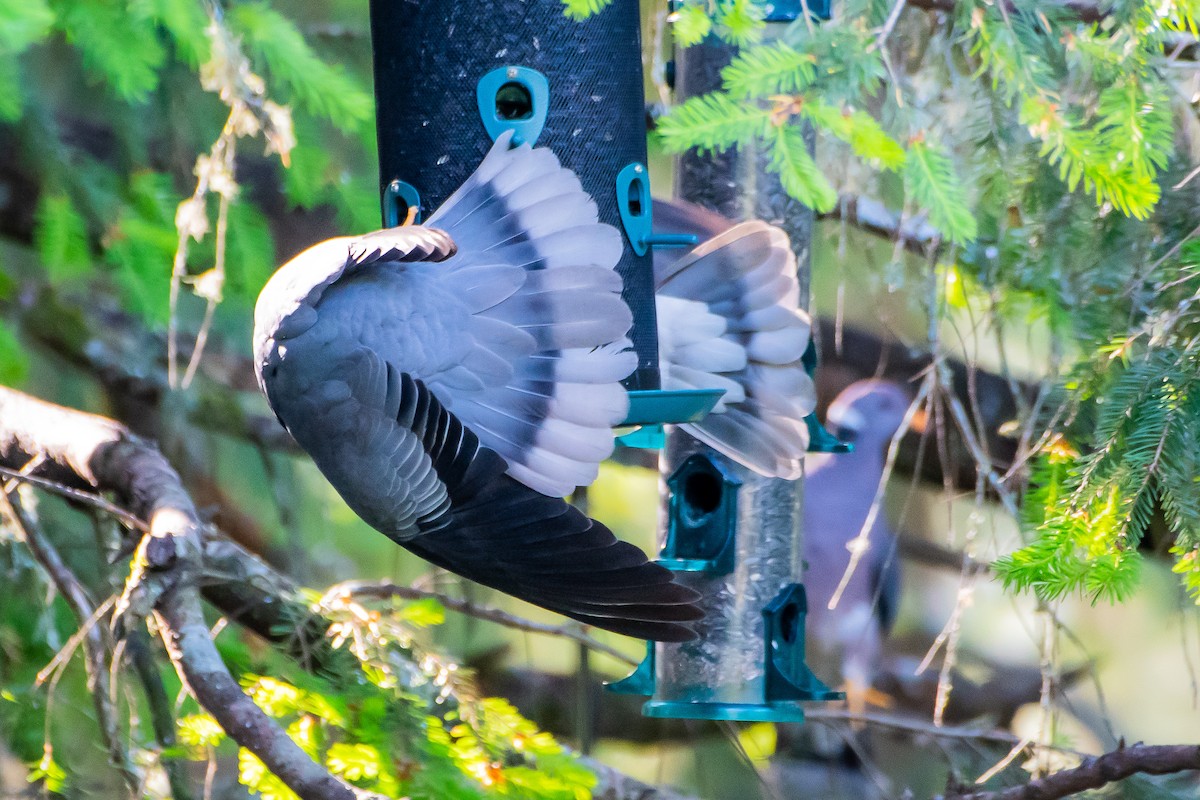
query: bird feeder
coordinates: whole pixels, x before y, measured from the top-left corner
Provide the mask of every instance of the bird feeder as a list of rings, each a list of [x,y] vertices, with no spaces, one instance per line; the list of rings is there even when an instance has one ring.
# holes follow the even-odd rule
[[[641,429],[624,441],[626,445],[662,447],[664,424],[698,421],[714,407],[721,390],[661,391],[651,249],[694,244],[696,236],[655,233],[648,172],[638,1],[618,0],[582,23],[565,17],[558,0],[505,0],[481,3],[370,1],[382,200],[384,225],[430,214],[471,174],[500,134],[511,129],[515,142],[550,147],[598,204],[599,219],[623,231],[628,245],[618,266],[634,321],[631,335],[639,366],[626,383],[631,399],[627,424]],[[803,718],[798,701],[835,697],[804,667],[804,620],[807,608],[802,585],[798,495],[793,483],[764,480],[679,437],[665,456],[666,482],[670,491],[660,560],[704,596],[708,617],[699,627],[699,642],[651,648],[641,669],[611,689],[654,695],[643,710],[650,716],[794,721]],[[690,172],[683,162],[684,197],[703,200],[717,176],[709,168]],[[786,219],[776,212],[757,215],[778,225],[802,209],[789,207]],[[769,10],[774,20],[793,14],[788,0]],[[719,202],[709,204],[732,217],[749,217],[755,210],[731,214]],[[741,181],[731,172],[719,177],[726,189]],[[807,247],[807,234],[789,230],[795,244]]]
[[[697,625],[701,637],[693,643],[649,645],[647,658],[633,675],[609,687],[614,691],[650,695],[643,713],[658,717],[794,722],[803,721],[803,702],[843,698],[813,675],[805,663],[804,629],[808,607],[802,580],[804,571],[801,490],[797,483],[760,477],[678,431],[669,435],[661,465],[668,489],[661,561],[679,573],[681,582],[702,593],[706,618]],[[689,153],[680,158],[675,194],[734,219],[762,219],[787,231],[797,252],[802,290],[807,295],[808,246],[811,239],[812,213],[787,195],[765,168],[765,156],[749,147],[720,154]],[[712,39],[682,52],[674,71],[680,100],[720,88],[720,70],[732,60],[733,48]],[[785,0],[765,8],[770,36],[801,15],[804,3]],[[812,415],[807,420],[811,451],[843,452],[850,448],[826,432]],[[811,344],[803,360],[810,374],[816,369],[816,349]],[[828,17],[828,3],[806,3],[810,14]]]
[[[584,22],[570,20],[556,0],[502,0],[485,3],[371,1],[370,5],[375,78],[380,179],[385,226],[398,225],[414,208],[419,218],[432,212],[469,176],[501,133],[512,129],[514,142],[548,147],[579,176],[583,187],[597,202],[600,220],[623,230],[629,243],[617,268],[624,282],[623,296],[635,318],[630,336],[638,356],[638,369],[625,383],[631,394],[630,425],[656,426],[700,418],[716,404],[721,392],[659,392],[658,349],[650,247],[695,244],[695,237],[658,236],[653,232],[645,134],[639,12],[637,0],[621,0]]]

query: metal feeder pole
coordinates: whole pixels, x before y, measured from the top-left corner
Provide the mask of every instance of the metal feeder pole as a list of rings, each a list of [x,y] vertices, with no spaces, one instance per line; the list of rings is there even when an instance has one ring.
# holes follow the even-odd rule
[[[707,617],[697,626],[702,637],[696,642],[656,645],[654,694],[643,710],[649,716],[794,722],[804,720],[799,700],[829,700],[840,696],[812,677],[803,661],[804,618],[807,608],[800,583],[803,577],[802,483],[761,477],[710,449],[677,429],[670,429],[660,468],[672,492],[662,511],[660,528],[667,566],[684,567],[679,550],[678,529],[706,525],[731,526],[730,530],[706,532],[709,537],[729,536],[722,557],[680,575],[681,581],[702,593]],[[675,195],[736,220],[761,219],[786,230],[796,253],[803,308],[807,304],[813,212],[785,193],[776,177],[765,170],[766,154],[751,146],[703,157],[692,151],[678,159]],[[721,88],[720,71],[736,53],[732,46],[712,39],[677,52],[675,87],[679,101]],[[787,21],[768,22],[767,38],[780,35]],[[813,147],[812,129],[805,136]]]

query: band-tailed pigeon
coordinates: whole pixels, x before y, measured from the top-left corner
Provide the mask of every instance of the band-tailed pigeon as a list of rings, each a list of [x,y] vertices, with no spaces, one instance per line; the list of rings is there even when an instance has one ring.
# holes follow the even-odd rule
[[[880,659],[881,644],[893,623],[899,599],[899,568],[893,552],[894,539],[881,508],[868,532],[868,550],[845,587],[835,609],[828,608],[851,557],[849,547],[866,522],[883,473],[887,446],[905,418],[910,402],[909,395],[897,384],[876,380],[858,381],[841,392],[828,409],[826,423],[839,439],[853,443],[853,453],[809,455],[804,485],[805,581],[809,604],[807,656],[811,667],[822,677],[840,674],[845,681],[851,706],[861,710]]]
[[[616,228],[598,222],[596,205],[549,150],[512,146],[504,134],[475,172],[425,223],[321,242],[286,263],[265,286],[256,305],[254,347],[259,383],[280,420],[354,511],[371,525],[421,557],[463,576],[587,623],[633,636],[672,641],[694,637],[687,623],[700,617],[695,593],[673,582],[672,574],[560,499],[577,485],[588,485],[613,447],[612,426],[624,421],[629,403],[621,382],[637,364],[626,337],[633,317],[620,296],[621,281],[614,269],[625,245]],[[657,275],[664,385],[726,388],[721,409],[693,430],[709,443],[758,470],[790,477],[797,470],[807,441],[801,417],[812,408],[812,388],[799,363],[809,335],[808,319],[795,309],[794,263],[786,236],[761,223],[747,223],[700,247]]]

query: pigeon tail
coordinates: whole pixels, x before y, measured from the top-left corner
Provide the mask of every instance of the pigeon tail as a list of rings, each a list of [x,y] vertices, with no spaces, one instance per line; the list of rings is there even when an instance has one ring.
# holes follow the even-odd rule
[[[612,427],[626,418],[629,400],[620,382],[636,368],[637,358],[626,338],[633,316],[621,296],[622,281],[615,269],[625,246],[617,229],[599,222],[596,203],[549,149],[510,145],[510,135],[504,134],[466,182],[429,218],[428,226],[445,230],[457,246],[459,255],[445,262],[447,287],[468,303],[470,312],[466,332],[477,345],[468,367],[484,382],[477,392],[464,384],[471,376],[428,376],[429,388],[452,404],[456,414],[507,462],[508,474],[543,494],[561,497],[596,480],[599,462],[612,454]]]

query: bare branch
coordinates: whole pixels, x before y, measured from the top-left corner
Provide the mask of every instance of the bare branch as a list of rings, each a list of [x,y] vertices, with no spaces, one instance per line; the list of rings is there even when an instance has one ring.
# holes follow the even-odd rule
[[[38,477],[4,467],[0,467],[0,475],[9,478],[12,482],[24,483],[53,493],[75,502],[80,503],[112,515],[131,529],[148,532],[148,526],[142,521],[123,508],[114,504],[97,494],[80,490],[56,481]]]
[[[413,600],[432,599],[454,612],[493,622],[513,629],[569,639],[630,666],[637,666],[639,661],[583,632],[578,625],[571,623],[556,625],[541,623],[515,616],[497,608],[479,605],[468,600],[452,597],[436,592],[384,582],[347,581],[331,587],[326,593],[327,597],[341,594],[382,598],[394,597]]]
[[[150,712],[151,723],[157,743],[163,751],[172,750],[176,743],[176,724],[173,711],[155,661],[148,634],[143,630],[130,631],[125,641],[125,652],[141,684]],[[173,800],[191,800],[192,794],[182,758],[163,752],[160,756],[163,767],[167,774]]]
[[[242,691],[217,653],[201,611],[197,586],[204,571],[204,595],[230,617],[295,654],[304,668],[319,672],[344,671],[346,653],[332,648],[325,634],[330,625],[297,600],[292,582],[233,542],[204,531],[178,478],[156,449],[108,419],[62,408],[0,386],[0,465],[11,469],[28,463],[35,453],[43,457],[33,475],[47,488],[112,491],[133,516],[149,519],[149,533],[143,540],[136,558],[137,574],[130,582],[123,601],[133,614],[153,611],[174,666],[201,705],[210,712],[230,737],[259,757],[269,769],[305,800],[363,800],[373,796],[342,783],[313,761]],[[584,759],[600,780],[593,795],[600,800],[691,800],[683,794],[637,781],[608,766]],[[443,712],[454,703],[442,704]]]
[[[104,418],[69,410],[0,386],[0,463],[10,467],[22,465],[39,456],[41,460],[34,473],[68,485],[115,493],[135,515],[148,521],[150,530],[140,543],[130,579],[117,611],[127,619],[154,612],[169,656],[188,688],[235,742],[253,752],[276,776],[305,800],[355,800],[366,795],[337,779],[309,757],[241,689],[221,659],[210,637],[195,584],[201,572],[202,552],[201,525],[193,505],[175,473],[155,447],[129,434],[122,426]]]
[[[925,256],[929,247],[940,243],[943,239],[942,232],[922,218],[908,218],[888,209],[884,203],[869,197],[843,194],[831,211],[818,216],[818,219],[841,220],[868,233],[899,243],[907,250],[918,255]],[[909,4],[916,5],[909,0]]]
[[[1018,787],[994,791],[964,791],[947,793],[941,800],[1057,800],[1090,789],[1096,789],[1137,774],[1164,775],[1200,769],[1200,745],[1166,745],[1150,746],[1138,744],[1130,747],[1122,747],[1110,753],[1085,759],[1079,767],[1060,771]]]

